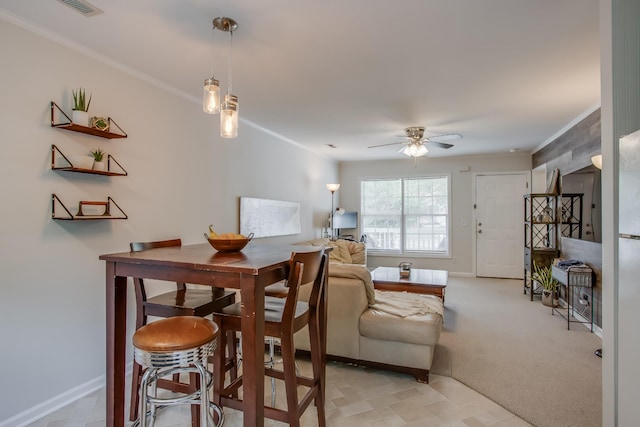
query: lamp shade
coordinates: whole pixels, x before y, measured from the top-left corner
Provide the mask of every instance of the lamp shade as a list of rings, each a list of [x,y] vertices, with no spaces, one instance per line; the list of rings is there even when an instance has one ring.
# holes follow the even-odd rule
[[[602,155],[600,154],[601,155],[596,155],[591,157],[591,160],[594,166],[599,169],[602,169]]]
[[[332,193],[336,191],[340,188],[340,184],[335,183],[333,184],[326,184],[326,188]]]

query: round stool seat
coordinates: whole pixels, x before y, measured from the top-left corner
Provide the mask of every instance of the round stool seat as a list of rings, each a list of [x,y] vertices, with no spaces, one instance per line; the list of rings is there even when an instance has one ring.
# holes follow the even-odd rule
[[[208,392],[212,384],[212,375],[206,368],[206,359],[214,353],[220,332],[217,324],[206,318],[195,316],[177,316],[162,319],[139,328],[133,335],[134,360],[145,369],[140,386],[140,398],[139,417],[134,426],[146,427],[149,416],[155,421],[156,409],[166,406],[183,404],[200,405],[200,426],[212,425],[218,427],[224,423],[224,413],[220,407],[208,399]],[[170,375],[178,375],[182,373],[189,373],[193,382],[186,394],[176,397],[160,397],[157,393],[157,382],[163,377]],[[215,421],[210,412],[214,412],[218,416]],[[151,409],[147,411],[148,404]]]
[[[185,350],[199,347],[216,339],[219,334],[219,329],[218,325],[208,319],[194,316],[177,316],[159,320],[146,325],[137,330],[133,337],[133,343],[135,347],[141,350],[149,352],[171,352]]]

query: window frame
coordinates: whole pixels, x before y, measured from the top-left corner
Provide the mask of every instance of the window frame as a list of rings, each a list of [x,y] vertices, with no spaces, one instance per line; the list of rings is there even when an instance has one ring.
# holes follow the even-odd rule
[[[363,184],[366,182],[399,180],[401,185],[400,192],[402,203],[401,202],[400,227],[400,250],[386,249],[379,249],[367,247],[367,251],[374,256],[389,256],[394,257],[401,256],[405,257],[436,258],[451,258],[451,223],[452,219],[451,208],[452,203],[451,184],[451,173],[435,173],[416,176],[398,176],[372,177],[360,178],[359,186],[360,198],[360,211],[359,224],[363,234],[367,234],[364,228],[364,219],[366,215],[363,204]],[[407,218],[405,196],[405,185],[408,180],[434,179],[437,178],[442,178],[446,179],[447,196],[446,211],[446,238],[447,242],[445,250],[406,250],[406,244],[407,239],[406,236],[407,231],[406,226]]]

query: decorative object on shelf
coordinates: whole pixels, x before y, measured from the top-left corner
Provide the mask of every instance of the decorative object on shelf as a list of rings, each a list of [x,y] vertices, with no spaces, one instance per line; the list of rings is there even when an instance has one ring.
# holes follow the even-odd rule
[[[80,133],[96,136],[108,139],[123,138],[127,138],[127,135],[114,120],[109,117],[106,119],[110,129],[114,126],[119,133],[108,131],[104,131],[93,127],[87,126],[87,122],[83,125],[75,123],[70,116],[65,113],[55,102],[51,101],[50,105],[51,121],[51,127],[54,127]],[[63,122],[55,121],[61,119],[61,115],[65,117],[67,121]]]
[[[340,188],[340,184],[334,183],[332,184],[326,184],[326,188],[331,192],[331,203],[332,201],[331,208],[330,222],[331,236],[331,240],[335,239],[334,226],[334,193]]]
[[[116,159],[112,155],[107,155],[107,165],[106,170],[101,170],[93,169],[94,159],[92,155],[79,155],[67,156],[54,144],[51,145],[51,166],[52,170],[56,170],[74,172],[88,174],[112,176],[126,176],[129,174]]]
[[[57,220],[77,221],[80,220],[128,219],[127,215],[110,196],[108,196],[106,202],[100,201],[79,201],[78,215],[73,215],[69,209],[64,204],[60,198],[54,193],[52,193],[51,202],[52,200],[51,214],[51,218]],[[104,207],[104,212],[95,214],[92,212],[85,211],[85,208],[90,208],[87,210],[91,210],[90,206]],[[61,207],[65,212],[61,215],[56,211],[56,207]],[[116,214],[112,215],[113,210],[112,205],[115,209]]]
[[[79,88],[78,91],[72,91],[73,98],[74,104],[72,115],[72,122],[84,126],[89,126],[89,121],[88,110],[90,105],[91,99],[91,94],[87,102],[86,97],[85,91],[83,88]]]
[[[106,132],[108,132],[110,127],[109,121],[108,119],[104,117],[92,116],[90,119],[90,127]]]
[[[103,171],[107,168],[105,168],[105,164],[103,161],[104,155],[106,154],[102,149],[98,148],[98,149],[91,151],[91,156],[93,157],[94,161],[93,165],[93,169]]]
[[[399,276],[402,278],[406,278],[410,277],[412,264],[411,262],[401,262],[398,267],[399,269]]]
[[[537,284],[543,288],[542,293],[542,301],[543,305],[551,307],[556,307],[558,303],[557,286],[558,282],[552,275],[552,266],[540,266],[534,260],[534,270],[532,274],[532,278]]]
[[[110,216],[110,208],[108,202],[98,201],[80,201],[79,203],[77,216],[93,215],[94,216],[98,215],[103,216]],[[102,214],[95,214],[91,212],[87,213],[83,212],[83,208],[88,206],[97,206],[105,208]]]
[[[210,114],[215,114],[220,113],[220,136],[224,138],[236,138],[238,133],[238,114],[239,108],[238,97],[232,94],[232,42],[233,32],[237,29],[238,25],[236,21],[227,17],[218,17],[213,20],[213,33],[216,29],[229,33],[229,48],[227,68],[228,74],[227,91],[222,102],[220,102],[220,91],[219,82],[213,75],[213,65],[212,68],[212,78],[205,79],[203,89],[203,112]],[[212,45],[212,62],[213,60],[213,43]]]
[[[93,169],[94,164],[94,160],[93,156],[83,155],[74,155],[70,157],[70,163],[73,168],[89,170]]]
[[[559,169],[555,168],[552,172],[548,185],[547,191],[546,192],[550,194],[558,194]]]

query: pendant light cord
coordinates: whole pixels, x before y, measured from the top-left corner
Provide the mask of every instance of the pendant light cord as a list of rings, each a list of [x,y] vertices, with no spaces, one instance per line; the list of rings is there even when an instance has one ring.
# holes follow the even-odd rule
[[[232,43],[233,31],[230,27],[229,30],[230,35],[229,42],[229,49],[228,70],[228,89],[227,93],[232,95]]]
[[[214,38],[215,30],[215,25],[212,25],[211,32],[211,71],[210,75],[213,77],[215,61],[214,56],[214,45],[215,45],[214,41],[215,37]]]

